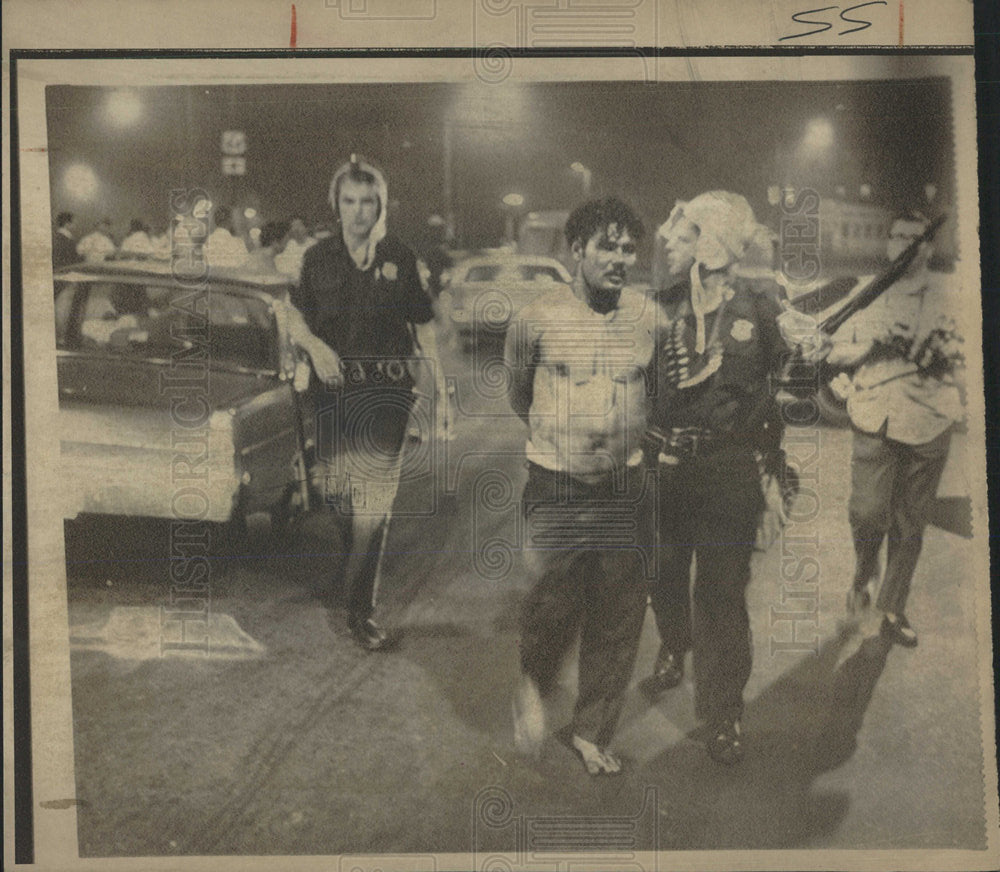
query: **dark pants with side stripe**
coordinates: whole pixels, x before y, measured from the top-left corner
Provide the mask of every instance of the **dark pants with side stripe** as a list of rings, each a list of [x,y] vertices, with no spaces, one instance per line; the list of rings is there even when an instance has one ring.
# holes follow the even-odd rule
[[[373,614],[378,591],[384,547],[403,464],[402,452],[413,399],[410,381],[404,381],[401,385],[337,391],[316,390],[317,458],[309,474],[322,506],[350,520],[347,551],[340,574],[346,584],[349,619],[362,622]]]
[[[611,480],[593,486],[529,463],[529,477],[522,496],[526,526],[525,563],[537,581],[523,603],[520,646],[522,671],[534,680],[544,696],[553,689],[563,658],[579,630],[580,642],[578,695],[572,725],[573,733],[604,748],[610,741],[621,712],[636,657],[647,601],[642,551],[649,543],[643,525],[648,517],[639,470],[630,470],[624,488],[616,488]]]
[[[752,668],[752,640],[745,596],[759,515],[763,505],[759,471],[753,452],[738,446],[724,446],[707,455],[684,458],[675,466],[660,466],[659,535],[659,576],[649,589],[662,643],[678,655],[694,650],[695,709],[698,717],[711,723],[742,716],[743,692]],[[691,587],[692,561],[694,566],[693,609]]]

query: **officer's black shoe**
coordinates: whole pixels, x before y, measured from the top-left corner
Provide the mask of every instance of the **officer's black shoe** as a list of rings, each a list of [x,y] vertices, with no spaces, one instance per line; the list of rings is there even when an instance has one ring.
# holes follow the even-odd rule
[[[363,619],[352,619],[347,622],[353,637],[359,646],[368,651],[378,651],[386,647],[388,643],[388,637],[385,631],[371,618]]]
[[[706,747],[710,757],[718,763],[726,765],[733,765],[741,761],[745,755],[741,735],[741,724],[739,719],[720,721],[714,726],[706,743]]]
[[[653,679],[657,691],[665,691],[676,687],[681,683],[684,673],[684,654],[671,651],[664,646],[660,650],[654,666]]]
[[[889,615],[884,616],[880,629],[881,635],[892,642],[908,648],[913,648],[917,646],[918,642],[917,634],[910,625],[905,616],[900,614],[890,619]]]

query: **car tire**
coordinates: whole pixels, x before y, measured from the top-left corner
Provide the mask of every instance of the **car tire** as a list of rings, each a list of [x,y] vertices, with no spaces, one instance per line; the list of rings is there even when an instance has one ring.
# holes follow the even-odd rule
[[[828,383],[823,383],[815,395],[815,401],[821,417],[826,424],[839,428],[844,428],[850,426],[850,419],[845,402],[835,393]]]

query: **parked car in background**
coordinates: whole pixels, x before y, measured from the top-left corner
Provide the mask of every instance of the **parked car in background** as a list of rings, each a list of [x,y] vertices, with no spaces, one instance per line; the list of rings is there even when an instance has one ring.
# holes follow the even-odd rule
[[[570,247],[565,235],[565,226],[570,213],[562,210],[532,211],[520,221],[517,231],[517,251],[526,254],[551,256],[566,265],[571,264]]]
[[[170,264],[145,261],[70,266],[54,273],[62,491],[66,519],[89,513],[246,522],[281,521],[308,503],[304,461],[313,427],[296,392],[296,369],[303,366],[288,338],[283,300],[288,279],[280,276],[245,276],[221,269],[201,284],[181,281],[172,274]]]
[[[558,284],[569,284],[572,278],[566,268],[556,259],[545,256],[501,252],[471,258],[456,264],[450,272],[450,281],[445,291],[451,322],[458,331],[466,335],[484,331],[503,333],[515,313],[528,303]]]

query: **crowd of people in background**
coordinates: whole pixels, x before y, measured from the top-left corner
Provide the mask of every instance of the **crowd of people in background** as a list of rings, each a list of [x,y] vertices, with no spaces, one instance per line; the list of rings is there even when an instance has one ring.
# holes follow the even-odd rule
[[[305,252],[320,239],[328,237],[332,230],[324,224],[309,230],[301,216],[294,215],[284,219],[261,222],[238,229],[232,209],[225,205],[217,205],[212,214],[212,231],[206,243],[207,256],[212,266],[236,269],[254,274],[277,273],[288,275],[294,282],[298,281]],[[112,260],[170,260],[171,252],[169,225],[166,221],[151,223],[140,217],[130,219],[126,233],[115,233],[115,225],[110,217],[103,217],[84,232],[78,216],[70,211],[60,211],[56,217],[52,243],[53,267],[57,269],[82,262],[95,263]]]

